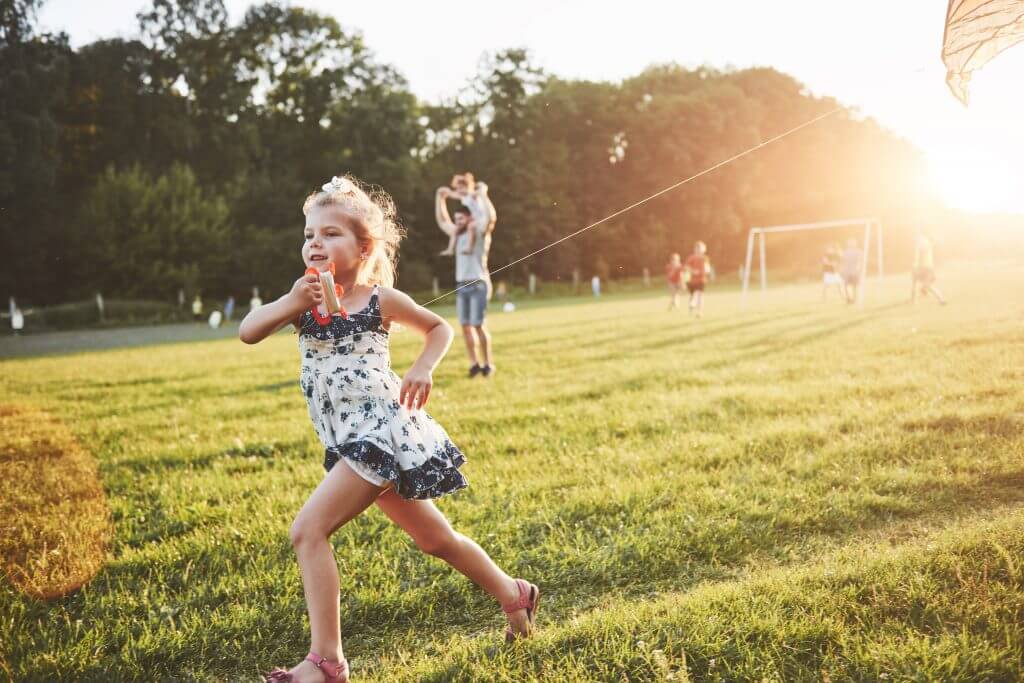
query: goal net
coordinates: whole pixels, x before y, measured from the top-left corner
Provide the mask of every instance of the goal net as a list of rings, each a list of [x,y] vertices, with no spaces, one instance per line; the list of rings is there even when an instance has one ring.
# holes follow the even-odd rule
[[[854,219],[765,227],[751,227],[747,238],[745,262],[742,274],[742,291],[743,303],[746,304],[752,270],[755,240],[758,244],[760,285],[762,292],[767,289],[768,279],[766,248],[766,237],[771,234],[787,232],[829,230],[848,230],[860,227],[863,231],[859,278],[861,286],[857,287],[857,299],[860,304],[863,299],[871,247],[875,246],[877,275],[880,279],[883,275],[883,233],[880,221],[876,218],[860,218]]]

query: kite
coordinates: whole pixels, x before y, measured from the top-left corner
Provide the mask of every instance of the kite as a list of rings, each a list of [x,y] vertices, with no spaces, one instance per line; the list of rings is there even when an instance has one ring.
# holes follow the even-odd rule
[[[950,0],[948,5],[942,53],[942,58],[947,70],[947,84],[954,95],[966,106],[968,102],[968,84],[973,71],[978,70],[1003,51],[1024,40],[1024,0]]]

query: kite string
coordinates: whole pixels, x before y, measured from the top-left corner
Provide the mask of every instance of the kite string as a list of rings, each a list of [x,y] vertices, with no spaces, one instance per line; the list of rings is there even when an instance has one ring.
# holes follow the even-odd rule
[[[487,277],[498,273],[598,226],[677,188],[701,177],[771,144],[789,136],[826,118],[842,110],[843,106],[839,106],[819,115],[717,163],[703,170],[658,191],[574,232],[570,233],[491,272]],[[480,278],[463,284],[420,305],[427,306],[443,299],[463,289],[488,280]],[[353,313],[353,315],[368,317],[382,317],[374,314]]]

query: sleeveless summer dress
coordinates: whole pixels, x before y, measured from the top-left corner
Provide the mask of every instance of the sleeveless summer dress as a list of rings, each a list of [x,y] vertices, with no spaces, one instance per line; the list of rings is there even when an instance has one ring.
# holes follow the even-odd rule
[[[328,320],[310,310],[300,317],[299,344],[302,359],[300,383],[314,428],[325,449],[324,467],[329,472],[342,458],[360,476],[378,486],[392,486],[399,495],[408,499],[431,499],[453,492],[469,485],[459,469],[466,459],[442,427],[423,411],[410,412],[398,402],[401,378],[391,370],[388,330],[384,327],[380,311],[379,288],[375,286],[367,306],[347,319],[334,315]]]

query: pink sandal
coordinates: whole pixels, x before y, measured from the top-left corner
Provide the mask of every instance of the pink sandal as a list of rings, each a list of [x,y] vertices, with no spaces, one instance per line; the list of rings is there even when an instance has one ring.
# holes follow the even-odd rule
[[[327,659],[311,651],[304,659],[312,662],[325,675],[325,683],[347,683],[349,674],[348,662],[344,657],[340,662]],[[293,675],[284,669],[276,668],[266,677],[266,683],[286,683],[294,680]]]
[[[506,642],[510,643],[521,637],[529,637],[533,633],[540,596],[539,588],[535,585],[521,579],[514,579],[520,594],[517,599],[502,606],[504,613],[509,614],[521,609],[527,609],[528,631],[524,634],[516,634],[510,626],[506,632]]]

